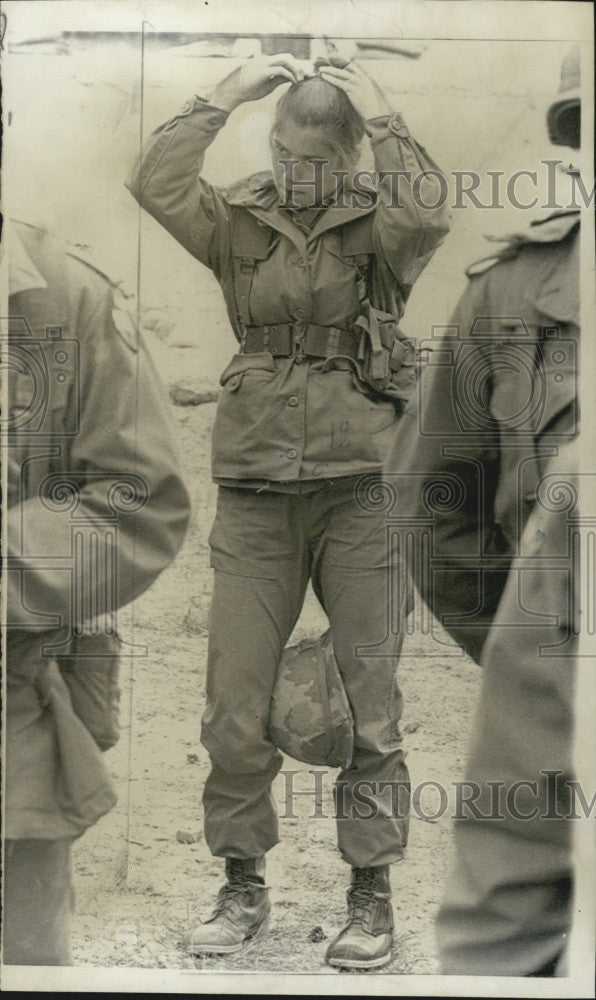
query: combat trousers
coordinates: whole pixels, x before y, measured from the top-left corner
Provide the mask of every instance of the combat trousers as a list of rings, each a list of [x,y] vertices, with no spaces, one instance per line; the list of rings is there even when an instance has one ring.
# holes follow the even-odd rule
[[[519,613],[515,575],[512,571],[482,658],[482,687],[465,774],[466,781],[479,790],[472,808],[455,823],[455,856],[436,925],[443,974],[511,976],[552,975],[564,954],[571,925],[572,882],[572,800],[567,782],[572,778],[573,705],[575,674],[574,647],[571,643],[558,647],[559,656],[549,656],[546,647],[561,642],[564,629],[509,625]],[[564,595],[538,593],[533,600],[531,581],[527,580],[522,593],[527,607],[547,612],[557,607],[560,619],[567,609]],[[544,568],[535,574],[541,588],[555,589],[556,575]]]
[[[354,762],[337,777],[342,786],[342,807],[336,811],[339,852],[346,862],[361,867],[387,864],[402,859],[407,838],[407,795],[392,796],[390,782],[403,793],[408,781],[399,724],[403,701],[396,679],[407,593],[405,571],[388,548],[384,509],[367,509],[355,499],[353,482],[345,481],[308,494],[287,494],[220,487],[210,543],[215,577],[211,615],[207,678],[207,702],[200,735],[213,764],[203,794],[206,841],[213,855],[246,858],[262,855],[278,842],[278,821],[270,786],[284,759],[267,737],[269,707],[276,669],[302,607],[309,579],[330,623],[337,662],[355,716]],[[356,797],[359,787],[374,804],[364,809]],[[390,628],[390,609],[399,626]]]
[[[3,909],[2,934],[3,962],[8,965],[32,965],[65,966],[72,964],[70,938],[74,893],[71,880],[71,858],[73,841],[70,837],[54,840],[6,840],[4,844]]]

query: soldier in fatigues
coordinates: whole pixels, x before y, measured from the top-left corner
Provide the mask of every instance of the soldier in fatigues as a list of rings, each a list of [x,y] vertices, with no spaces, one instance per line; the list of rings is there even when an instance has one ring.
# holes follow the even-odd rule
[[[176,116],[153,134],[127,185],[143,206],[219,280],[240,347],[224,373],[213,434],[213,476],[219,486],[217,512],[210,539],[215,579],[210,631],[206,705],[201,736],[213,764],[204,792],[206,842],[214,855],[225,857],[227,879],[213,917],[193,931],[192,952],[234,952],[265,927],[269,912],[263,857],[279,838],[271,786],[283,759],[268,737],[268,715],[276,668],[302,606],[309,577],[330,621],[336,657],[356,722],[353,765],[341,773],[344,819],[338,820],[339,849],[352,870],[348,925],[327,952],[330,964],[367,967],[389,961],[392,941],[389,865],[402,858],[406,841],[407,815],[393,816],[389,793],[374,795],[375,815],[365,821],[354,816],[356,782],[408,782],[399,727],[402,700],[394,672],[402,638],[399,634],[377,655],[360,655],[359,648],[381,644],[387,635],[387,574],[392,554],[386,551],[384,515],[355,502],[354,487],[364,473],[378,478],[386,448],[411,387],[415,359],[396,326],[412,285],[447,232],[446,210],[419,208],[407,184],[396,199],[394,171],[432,172],[422,180],[421,202],[437,206],[442,195],[435,164],[411,136],[400,114],[385,111],[369,78],[356,65],[336,59],[308,79],[291,54],[251,60],[216,86],[208,101],[194,96]],[[278,104],[271,136],[273,172],[260,173],[225,190],[196,175],[206,150],[237,105],[263,97],[288,80],[292,84]],[[365,131],[370,138],[377,169],[388,173],[377,189],[356,195],[351,182]]]
[[[113,625],[113,612],[142,593],[174,557],[183,540],[189,515],[189,496],[181,477],[168,410],[169,403],[130,314],[126,295],[75,247],[67,248],[38,227],[8,222],[3,235],[8,251],[10,329],[3,351],[8,378],[6,547],[5,582],[7,597],[5,776],[2,940],[4,964],[71,965],[70,928],[73,905],[71,858],[73,841],[115,805],[114,789],[100,751],[113,745],[118,736],[118,657],[121,644]]]
[[[402,512],[432,520],[430,565],[421,566],[417,581],[421,594],[448,631],[484,667],[481,692],[464,779],[478,789],[472,808],[455,823],[455,858],[436,925],[443,973],[509,976],[548,976],[561,967],[570,921],[572,885],[570,799],[576,630],[571,531],[575,508],[575,460],[572,443],[578,433],[576,392],[579,343],[579,211],[562,210],[515,236],[501,252],[469,269],[469,283],[451,321],[452,334],[439,344],[421,383],[421,401],[407,410],[386,466],[388,481],[397,479]],[[548,121],[552,142],[579,147],[579,58],[575,51],[564,61],[559,101],[549,110]]]

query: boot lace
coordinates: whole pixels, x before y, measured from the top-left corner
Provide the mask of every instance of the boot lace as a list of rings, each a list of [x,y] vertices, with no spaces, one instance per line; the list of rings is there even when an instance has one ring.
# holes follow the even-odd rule
[[[213,914],[214,917],[225,913],[229,915],[236,914],[243,901],[250,894],[250,887],[248,883],[244,884],[240,883],[227,883],[220,889]]]
[[[364,924],[370,916],[372,908],[376,902],[376,897],[374,891],[370,885],[359,885],[357,884],[349,890],[350,910],[350,919],[352,923]]]

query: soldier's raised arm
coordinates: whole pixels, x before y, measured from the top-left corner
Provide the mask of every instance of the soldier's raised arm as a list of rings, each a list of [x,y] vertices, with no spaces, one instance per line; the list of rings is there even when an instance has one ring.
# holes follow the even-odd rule
[[[400,314],[415,282],[449,231],[449,219],[447,182],[439,166],[411,134],[401,113],[392,109],[382,90],[356,62],[349,62],[342,66],[330,65],[320,67],[321,77],[343,90],[348,96],[365,123],[374,157],[376,189],[378,196],[373,234],[377,263],[376,275],[378,304],[390,310],[393,297]],[[368,190],[370,183],[364,174],[362,180],[363,189]]]
[[[196,258],[219,275],[230,255],[230,232],[228,210],[219,188],[205,180],[201,175],[205,153],[225,124],[231,111],[243,102],[260,99],[282,83],[301,79],[302,71],[293,56],[281,54],[252,60],[230,73],[214,87],[208,98],[193,96],[183,106],[178,113],[153,132],[127,178],[126,186],[141,205]]]

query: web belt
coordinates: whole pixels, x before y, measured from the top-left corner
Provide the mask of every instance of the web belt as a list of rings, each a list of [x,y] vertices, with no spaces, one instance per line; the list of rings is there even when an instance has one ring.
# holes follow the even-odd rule
[[[359,360],[360,352],[361,332],[329,326],[322,326],[310,323],[302,324],[285,323],[246,328],[240,352],[247,354],[267,351],[274,357],[295,357],[296,361],[303,357],[326,358],[337,356],[346,356],[355,360]]]

